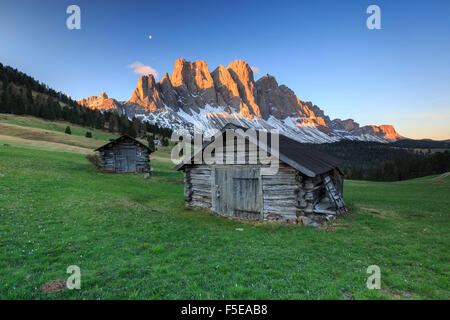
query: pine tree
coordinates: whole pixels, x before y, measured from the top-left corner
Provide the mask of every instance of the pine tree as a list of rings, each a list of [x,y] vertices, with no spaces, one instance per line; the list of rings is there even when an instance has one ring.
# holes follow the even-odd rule
[[[27,88],[27,90],[26,94],[28,102],[33,103],[33,99],[32,92],[30,88]]]
[[[108,124],[108,128],[109,132],[114,132],[116,130],[117,126],[117,119],[116,115],[111,115],[109,118]]]
[[[92,133],[88,131],[87,133],[86,131],[85,137],[88,138],[92,138]]]
[[[129,124],[128,133],[131,137],[136,138],[137,136],[137,131],[135,126],[133,122],[130,122]]]
[[[70,135],[71,133],[71,131],[70,126],[67,126],[65,130],[65,133]]]
[[[99,117],[98,117],[96,113],[91,113],[90,117],[91,123],[91,127],[97,129],[101,129],[101,122],[102,122]]]
[[[119,123],[119,130],[120,134],[128,134],[129,127],[128,122],[129,124],[129,120],[124,116],[122,116],[118,119]]]
[[[21,95],[15,95],[14,97],[13,95],[12,111],[14,114],[21,115],[25,113],[25,104],[23,99]]]
[[[147,134],[147,139],[149,148],[153,151],[155,151],[155,147],[154,140],[152,136],[148,136]]]
[[[7,91],[5,90],[3,90],[1,95],[0,98],[0,113],[6,113],[8,100],[7,93]]]

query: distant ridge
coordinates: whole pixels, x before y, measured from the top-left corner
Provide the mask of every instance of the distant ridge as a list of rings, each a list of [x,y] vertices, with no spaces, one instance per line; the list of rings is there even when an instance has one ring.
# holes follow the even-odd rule
[[[78,101],[81,105],[100,110],[115,110],[131,118],[135,117],[173,129],[183,127],[191,128],[195,121],[199,121],[206,128],[220,128],[228,122],[247,127],[271,129],[276,128],[286,135],[298,141],[308,143],[322,143],[339,141],[344,139],[351,140],[385,142],[395,141],[401,138],[392,125],[370,125],[361,127],[352,119],[331,119],[318,107],[310,102],[301,101],[290,88],[284,85],[279,85],[274,76],[266,74],[255,82],[252,69],[247,62],[240,60],[233,61],[225,68],[222,64],[211,73],[206,62],[202,60],[191,62],[179,58],[175,63],[172,75],[165,73],[160,81],[156,81],[152,75],[145,75],[138,78],[137,86],[129,100],[120,102],[111,98],[104,92],[97,97],[93,96]]]

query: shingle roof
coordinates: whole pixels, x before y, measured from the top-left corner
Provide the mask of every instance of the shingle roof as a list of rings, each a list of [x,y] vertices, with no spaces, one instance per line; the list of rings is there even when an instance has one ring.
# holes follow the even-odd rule
[[[124,134],[116,139],[112,140],[105,144],[101,146],[94,150],[95,151],[99,151],[102,149],[111,147],[111,146],[120,142],[124,140],[125,139],[130,139],[144,147],[148,149],[149,153],[151,153],[154,151],[146,145],[142,143],[134,138],[126,134]]]
[[[338,169],[342,174],[342,171],[339,167],[339,160],[325,153],[312,149],[297,141],[283,135],[279,133],[279,159],[294,168],[306,175],[312,177],[322,174],[334,169]],[[233,124],[228,124],[220,130],[223,134],[228,129],[241,129],[246,130],[246,128],[240,127]],[[181,170],[186,164],[190,164],[194,154],[192,157],[177,165],[173,170]],[[270,153],[271,139],[271,135],[268,133],[267,140],[267,149]],[[204,145],[201,151],[203,150],[210,142]]]
[[[317,151],[283,135],[279,134],[279,151],[280,155],[284,155],[289,159],[313,172],[316,176],[327,172],[336,168],[341,171],[339,167],[339,160],[325,153]]]

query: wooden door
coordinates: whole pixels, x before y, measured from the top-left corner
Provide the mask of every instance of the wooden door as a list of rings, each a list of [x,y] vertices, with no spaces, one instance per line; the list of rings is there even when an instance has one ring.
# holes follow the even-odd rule
[[[215,191],[213,196],[214,206],[214,211],[222,215],[228,216],[232,216],[232,186],[229,182],[232,177],[232,170],[228,169],[224,169],[215,169]]]
[[[136,172],[136,150],[135,148],[131,148],[129,149],[125,149],[124,152],[126,160],[126,165],[127,165],[126,169],[127,171],[125,172]]]
[[[260,176],[259,168],[232,168],[215,168],[213,195],[213,210],[222,215],[231,216],[248,219],[257,219],[261,218],[262,200]]]
[[[248,169],[244,170],[235,171],[235,175],[233,177],[233,187],[234,195],[233,199],[234,205],[234,216],[235,216],[247,219],[258,219],[261,215],[261,203],[260,188],[259,169]]]
[[[115,171],[125,173],[136,172],[136,149],[134,148],[129,148],[123,147],[118,150],[118,151],[115,156]]]
[[[116,172],[126,172],[127,165],[126,160],[126,158],[122,150],[120,150],[114,155],[115,171]]]

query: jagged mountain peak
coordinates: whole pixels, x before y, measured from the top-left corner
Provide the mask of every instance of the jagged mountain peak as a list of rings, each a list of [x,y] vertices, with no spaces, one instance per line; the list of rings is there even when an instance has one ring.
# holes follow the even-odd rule
[[[106,92],[103,92],[97,97],[103,99],[108,99],[108,96]]]
[[[230,62],[226,69],[232,70],[238,74],[240,74],[252,79],[253,81],[253,71],[250,66],[246,61],[242,60],[235,60],[231,62]]]
[[[302,102],[292,90],[285,85],[279,85],[275,77],[267,73],[255,82],[251,66],[245,60],[235,60],[229,63],[227,67],[220,65],[211,72],[205,60],[191,62],[182,58],[175,61],[172,75],[165,73],[160,81],[156,82],[152,75],[142,76],[138,79],[136,88],[128,101],[120,103],[110,98],[104,93],[97,97],[91,97],[80,100],[81,104],[94,108],[103,109],[103,104],[116,108],[119,112],[127,114],[129,117],[138,116],[148,121],[157,122],[161,125],[173,128],[182,127],[191,127],[194,121],[201,121],[205,127],[221,127],[229,121],[248,127],[267,128],[277,128],[282,132],[302,142],[330,142],[346,139],[379,141],[394,140],[401,137],[392,126],[388,125],[360,127],[353,119],[342,120],[338,119],[332,120],[318,107],[310,102]]]
[[[175,63],[172,76],[170,77],[172,83],[174,87],[186,85],[188,89],[192,90],[203,89],[208,88],[213,86],[211,75],[208,67],[206,61],[202,60],[198,60],[193,62],[186,61],[185,59],[177,59]]]
[[[146,111],[153,112],[160,111],[164,109],[164,103],[162,100],[153,75],[144,75],[138,78],[137,86],[128,102],[134,103],[144,107]]]
[[[95,109],[103,110],[116,109],[118,108],[118,103],[115,99],[109,98],[106,92],[102,92],[100,95],[96,96],[91,96],[87,98],[76,101],[81,105]]]
[[[168,73],[166,72],[165,72],[161,80],[162,81],[169,80],[170,82],[170,77]]]
[[[275,77],[267,73],[266,74],[257,80],[256,83],[261,85],[262,86],[266,87],[275,88],[279,86],[277,81]]]
[[[342,120],[338,118],[333,120],[334,124],[334,127],[339,130],[353,131],[354,130],[359,128],[359,124],[352,119],[348,119]]]

